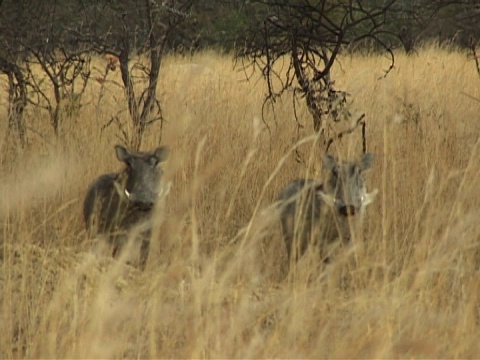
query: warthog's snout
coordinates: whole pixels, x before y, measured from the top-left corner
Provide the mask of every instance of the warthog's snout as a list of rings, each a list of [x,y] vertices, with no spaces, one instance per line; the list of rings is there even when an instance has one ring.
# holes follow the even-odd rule
[[[155,203],[154,200],[156,197],[155,195],[149,196],[144,195],[146,194],[139,195],[141,196],[136,196],[128,191],[126,188],[124,191],[125,196],[129,203],[131,203],[133,207],[138,209],[142,211],[148,211],[152,209]]]
[[[141,211],[149,211],[153,208],[154,204],[154,202],[152,201],[133,201],[131,202],[133,207]]]
[[[372,203],[378,193],[378,189],[376,189],[370,193],[365,192],[362,196],[357,194],[357,201],[353,200],[347,202],[341,198],[335,198],[333,195],[325,193],[324,186],[321,186],[321,190],[317,190],[317,194],[319,199],[326,205],[336,210],[339,215],[346,216],[352,216],[358,214],[363,208]],[[364,186],[358,189],[361,192],[365,191]]]
[[[339,209],[339,211],[340,215],[345,216],[351,216],[356,214],[356,210],[354,206],[352,205],[348,205],[346,206],[341,206]]]

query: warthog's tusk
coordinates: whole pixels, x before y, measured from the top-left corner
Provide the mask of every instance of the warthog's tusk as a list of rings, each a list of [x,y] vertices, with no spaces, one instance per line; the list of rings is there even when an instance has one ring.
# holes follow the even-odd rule
[[[114,183],[114,187],[118,195],[124,200],[130,200],[131,196],[131,195],[122,185],[115,181]]]

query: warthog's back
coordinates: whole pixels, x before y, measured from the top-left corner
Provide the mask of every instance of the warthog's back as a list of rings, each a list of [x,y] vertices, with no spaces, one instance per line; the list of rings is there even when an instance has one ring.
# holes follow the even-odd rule
[[[83,212],[85,223],[90,235],[95,235],[95,233],[107,231],[106,225],[101,226],[93,223],[97,220],[92,219],[95,213],[103,213],[103,216],[98,215],[98,218],[108,218],[107,213],[108,206],[104,203],[115,195],[113,183],[116,177],[116,174],[105,174],[96,179],[89,187],[84,201]],[[103,198],[103,202],[99,200]],[[95,228],[93,229],[94,224]]]
[[[315,195],[316,191],[322,191],[323,185],[311,179],[297,179],[288,185],[281,191],[278,199],[281,204],[281,219],[285,218],[295,214],[297,209],[302,208],[304,211],[309,213],[311,220],[318,219],[322,204],[322,200]]]

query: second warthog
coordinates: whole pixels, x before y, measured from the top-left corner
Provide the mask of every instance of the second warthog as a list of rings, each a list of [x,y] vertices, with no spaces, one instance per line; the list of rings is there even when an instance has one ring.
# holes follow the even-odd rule
[[[163,171],[159,164],[167,158],[169,150],[165,147],[159,147],[151,152],[134,152],[120,145],[115,146],[117,158],[125,164],[125,168],[121,172],[101,175],[89,187],[84,202],[84,214],[87,230],[90,236],[103,235],[107,239],[114,257],[118,256],[124,248],[129,237],[129,231],[136,226],[141,236],[140,253],[137,258],[140,268],[144,268],[148,256],[150,244],[149,236],[151,216],[153,208],[160,196],[161,182]]]
[[[309,245],[315,246],[324,262],[328,260],[328,246],[337,241],[346,245],[352,240],[351,224],[362,219],[364,207],[372,202],[377,192],[367,193],[363,172],[371,167],[374,159],[373,154],[366,153],[358,161],[340,162],[330,154],[325,154],[323,158],[323,170],[326,174],[325,182],[309,179],[299,179],[294,181],[282,190],[279,196],[280,218],[289,261],[291,261],[293,255],[295,260],[306,251]]]

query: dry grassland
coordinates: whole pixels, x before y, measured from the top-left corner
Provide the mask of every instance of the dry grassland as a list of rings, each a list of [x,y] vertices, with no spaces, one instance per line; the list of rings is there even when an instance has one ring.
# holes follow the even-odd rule
[[[480,193],[477,183],[480,173],[479,110],[480,80],[467,54],[431,46],[410,57],[398,53],[395,67],[386,78],[381,78],[389,60],[378,55],[343,57],[334,70],[337,87],[349,92],[352,112],[366,112],[368,149],[376,154],[375,164],[367,176],[369,190],[380,189],[376,200],[368,209],[368,219],[363,236],[357,236],[354,252],[338,257],[332,265],[320,270],[306,258],[289,278],[285,276],[286,253],[272,205],[281,187],[298,176],[320,176],[320,151],[310,137],[311,120],[303,105],[298,109],[303,127],[298,133],[291,98],[279,100],[274,115],[269,109],[266,114],[267,129],[260,119],[265,88],[262,81],[244,81],[244,74],[233,66],[230,58],[206,52],[191,58],[167,58],[159,91],[167,123],[152,125],[142,147],[147,150],[161,143],[171,147],[171,156],[165,166],[167,180],[173,182],[167,203],[159,207],[149,262],[144,273],[112,259],[94,255],[92,241],[86,238],[81,212],[86,187],[97,175],[121,168],[112,146],[120,142],[118,125],[102,128],[115,113],[125,125],[128,120],[122,90],[107,81],[100,101],[101,84],[91,81],[78,115],[64,121],[58,140],[52,135],[46,115],[30,109],[27,115],[30,142],[27,149],[3,153],[0,168],[0,358],[452,358],[480,357]],[[356,132],[335,146],[334,152],[344,158],[361,154],[360,132]],[[1,100],[0,115],[5,127],[6,103]],[[295,160],[294,148],[298,148],[305,165]],[[98,67],[106,66],[99,58]]]

